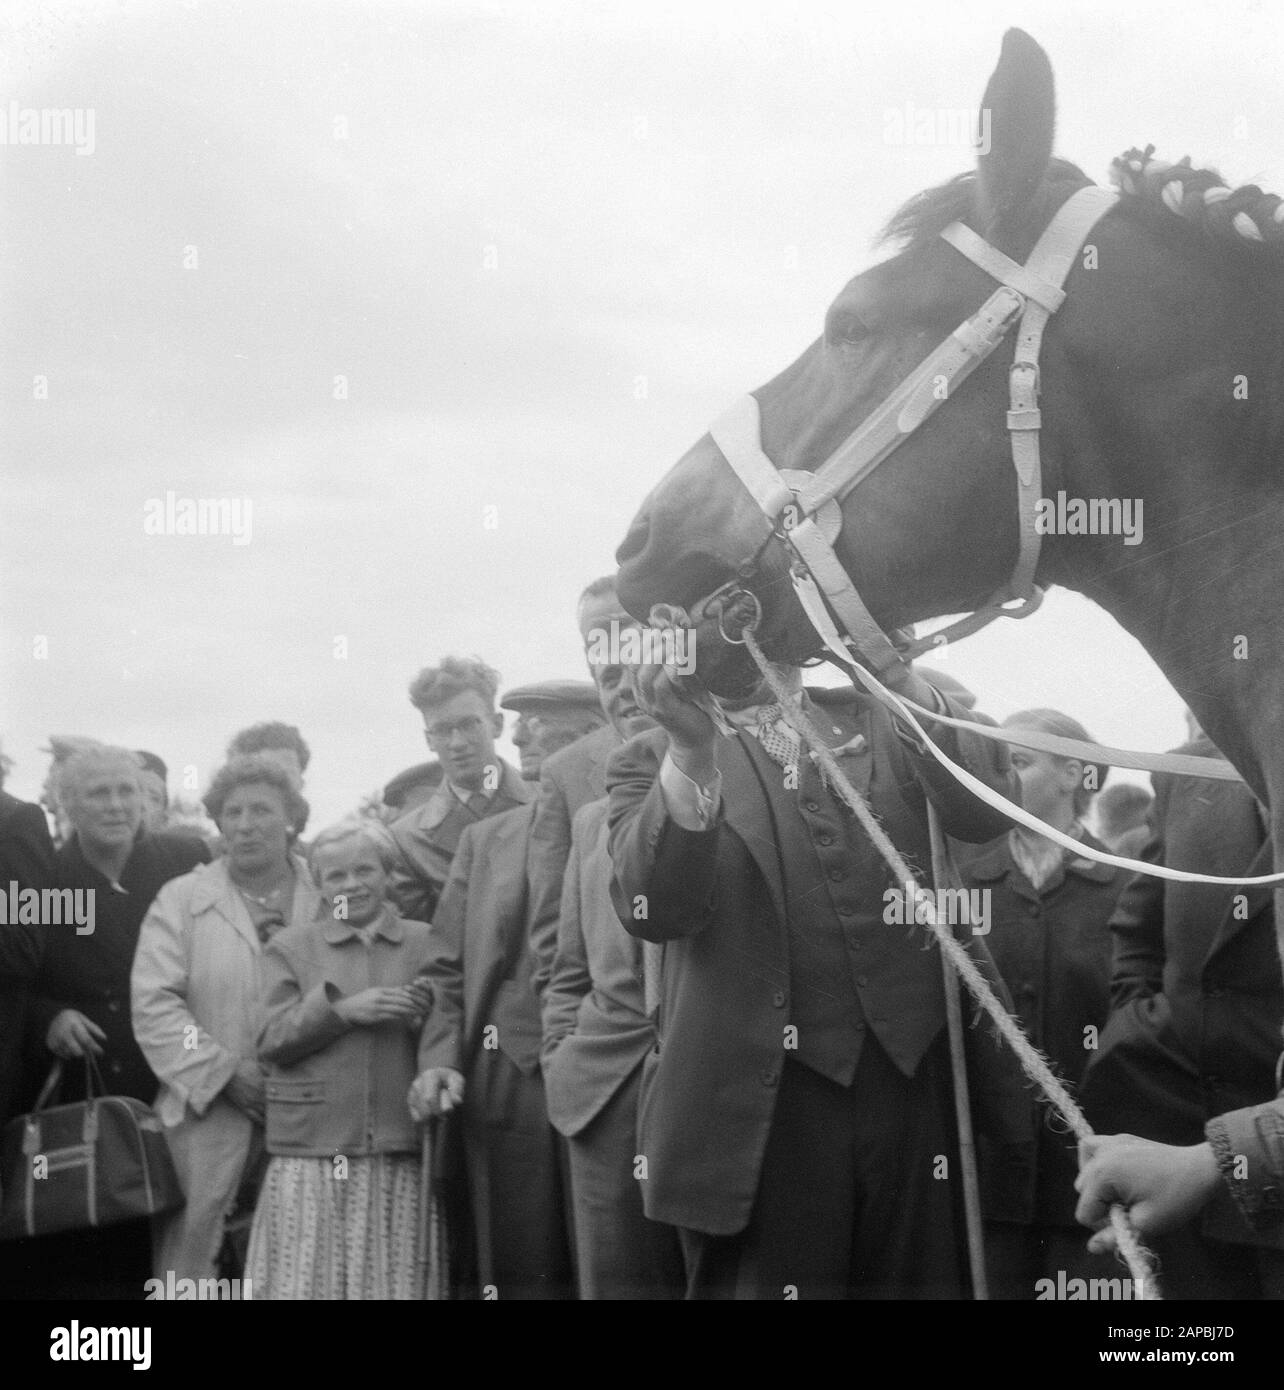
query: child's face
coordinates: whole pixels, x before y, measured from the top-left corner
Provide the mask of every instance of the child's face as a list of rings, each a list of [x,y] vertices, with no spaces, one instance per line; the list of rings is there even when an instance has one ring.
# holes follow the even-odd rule
[[[388,876],[380,861],[377,850],[356,835],[323,847],[315,857],[319,886],[333,916],[357,926],[364,926],[377,917],[384,903],[388,885]]]

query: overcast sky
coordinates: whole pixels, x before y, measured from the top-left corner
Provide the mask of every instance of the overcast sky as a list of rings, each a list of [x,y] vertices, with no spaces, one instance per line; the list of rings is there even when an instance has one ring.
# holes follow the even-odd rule
[[[969,149],[888,144],[889,111],[976,108],[1006,26],[1020,22],[1048,49],[1059,85],[1058,150],[1104,181],[1112,156],[1142,144],[1284,192],[1284,140],[1278,119],[1284,8],[1271,3],[841,4],[282,4],[278,0],[34,5],[7,0],[0,15],[4,102],[93,112],[93,149],[11,144],[0,149],[4,504],[0,516],[0,739],[18,765],[8,789],[34,797],[50,733],[80,733],[159,752],[176,791],[189,765],[204,789],[235,729],[271,717],[299,723],[314,751],[308,781],[315,830],[427,752],[405,689],[415,670],[448,652],[484,655],[507,685],[584,674],[572,613],[579,589],[604,570],[644,492],[735,396],[771,377],[818,334],[829,300],[866,263],[875,229],[904,198],[969,166]],[[998,625],[954,651],[949,664],[996,717],[1032,704],[1061,706],[1106,742],[1159,750],[1182,740],[1181,704],[1141,648],[1084,599],[1058,592],[1030,622]],[[148,534],[147,507],[167,497],[248,499],[250,538]]]

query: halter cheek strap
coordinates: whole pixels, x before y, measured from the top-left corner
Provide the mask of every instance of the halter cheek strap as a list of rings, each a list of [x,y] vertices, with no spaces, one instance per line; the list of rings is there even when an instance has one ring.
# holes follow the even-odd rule
[[[1027,617],[1043,598],[1034,581],[1041,546],[1036,520],[1042,481],[1039,441],[1039,355],[1046,322],[1064,301],[1063,283],[1091,228],[1118,199],[1113,191],[1092,186],[1073,194],[1058,211],[1022,267],[959,222],[944,229],[942,238],[1001,284],[985,303],[928,356],[847,438],[812,475],[784,477],[762,450],[758,402],[752,395],[741,399],[711,428],[711,436],[754,499],[794,550],[793,580],[798,599],[827,645],[849,663],[854,652],[879,674],[905,658],[878,626],[834,552],[834,507],[934,413],[964,379],[996,349],[1014,323],[1018,323],[1007,420],[1018,490],[1019,551],[1010,580],[975,612],[911,647],[908,655],[974,631],[1000,616]]]

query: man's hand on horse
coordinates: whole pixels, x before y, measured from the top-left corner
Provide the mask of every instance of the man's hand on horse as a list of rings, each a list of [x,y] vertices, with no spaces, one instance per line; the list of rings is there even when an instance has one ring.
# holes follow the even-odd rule
[[[711,717],[695,703],[689,690],[671,667],[663,664],[645,664],[634,668],[634,682],[637,699],[641,709],[668,733],[675,754],[686,754],[695,759],[706,753],[711,758],[717,732]]]
[[[1165,1232],[1193,1218],[1214,1195],[1222,1178],[1210,1145],[1172,1146],[1124,1134],[1082,1140],[1079,1146],[1080,1172],[1074,1187],[1080,1194],[1075,1219],[1096,1231],[1087,1244],[1091,1253],[1107,1253],[1116,1249],[1116,1235],[1109,1223],[1109,1209],[1115,1202],[1124,1206],[1134,1227],[1142,1237]]]

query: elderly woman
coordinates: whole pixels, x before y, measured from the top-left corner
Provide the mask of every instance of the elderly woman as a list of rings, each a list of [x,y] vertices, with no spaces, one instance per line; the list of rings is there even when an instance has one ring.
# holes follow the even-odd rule
[[[84,741],[59,760],[54,790],[66,824],[66,838],[54,857],[52,886],[66,891],[57,914],[40,924],[39,958],[27,1021],[27,1047],[38,1085],[56,1059],[64,1063],[58,1103],[84,1099],[88,1058],[97,1065],[98,1083],[106,1092],[152,1103],[158,1083],[136,1043],[130,1020],[130,971],[142,921],[160,887],[209,857],[200,841],[147,833],[144,824],[143,768],[134,751]],[[27,1270],[17,1297],[140,1298],[149,1270],[149,1233],[146,1221],[131,1221],[108,1227],[24,1240],[14,1255]]]
[[[399,918],[387,901],[389,872],[397,857],[396,846],[379,822],[356,820],[324,830],[312,844],[308,859],[328,909],[316,920],[292,926],[272,938],[261,963],[264,1019],[259,1038],[259,1057],[267,1066],[267,1145],[271,1160],[256,1211],[246,1270],[256,1296],[272,1299],[422,1299],[425,1293],[416,1270],[416,1236],[421,1226],[418,1143],[406,1098],[415,1076],[417,1035],[432,998],[431,987],[414,977],[427,961],[431,927]]]
[[[311,922],[320,902],[306,865],[292,850],[309,812],[292,776],[276,761],[254,754],[233,759],[217,773],[203,801],[226,843],[224,857],[166,885],[143,923],[131,977],[135,1037],[161,1085],[156,1105],[186,1198],[186,1207],[159,1222],[154,1241],[154,1270],[160,1278],[214,1278],[227,1217],[242,1177],[263,1143],[264,1084],[255,1049],[261,1022],[258,983],[259,958],[265,945],[281,927]]]

